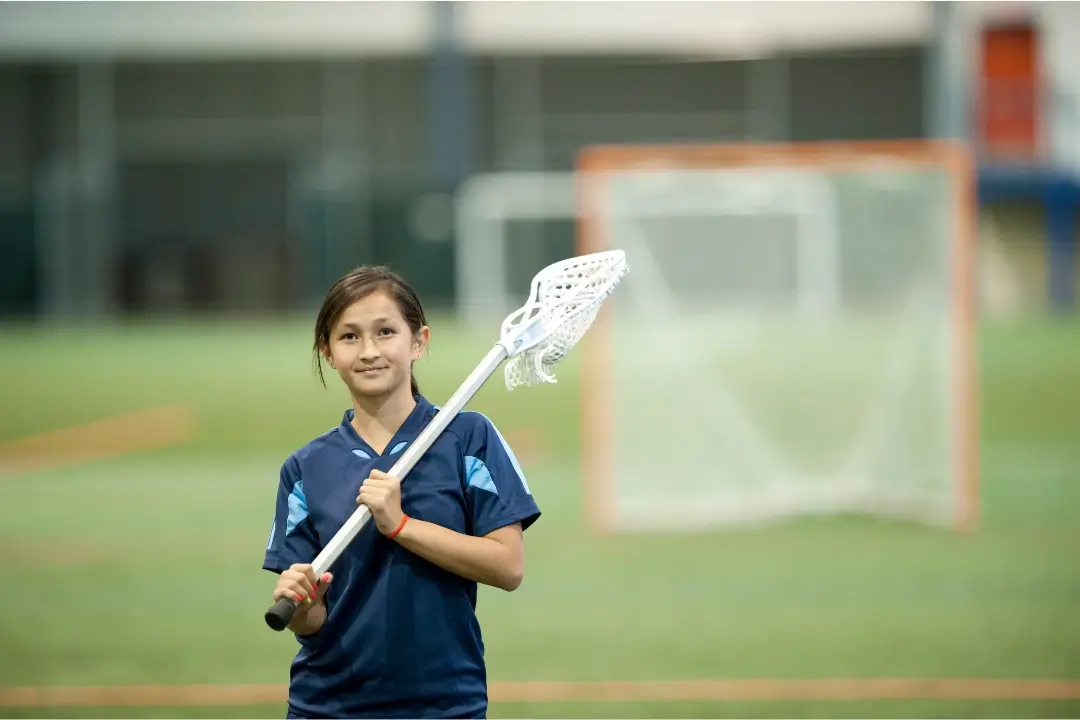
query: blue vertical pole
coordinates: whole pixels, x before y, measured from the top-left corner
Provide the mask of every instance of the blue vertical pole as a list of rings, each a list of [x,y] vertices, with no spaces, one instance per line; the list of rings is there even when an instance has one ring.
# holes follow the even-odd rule
[[[76,302],[70,309],[74,315],[101,315],[112,310],[113,289],[110,285],[110,262],[117,244],[116,205],[116,166],[114,68],[109,62],[82,62],[75,67],[75,102],[80,214],[78,218],[77,239],[74,244],[77,282]]]
[[[468,59],[460,44],[456,27],[458,4],[455,0],[430,2],[433,24],[432,64],[429,78],[430,88],[430,101],[428,119],[433,178],[438,187],[448,191],[454,188],[470,173],[472,152],[470,113],[470,71]]]
[[[965,139],[969,136],[966,115],[968,91],[964,81],[965,73],[964,60],[965,54],[964,39],[957,23],[955,4],[953,0],[929,3],[932,16],[932,34],[925,53],[925,129],[927,136],[934,138]]]

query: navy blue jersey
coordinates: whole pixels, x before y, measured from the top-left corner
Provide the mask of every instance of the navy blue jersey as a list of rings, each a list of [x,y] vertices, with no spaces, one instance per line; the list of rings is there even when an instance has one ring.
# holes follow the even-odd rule
[[[381,535],[370,520],[331,569],[334,579],[327,593],[328,619],[317,634],[297,638],[301,646],[291,666],[289,713],[303,717],[483,717],[487,710],[487,688],[483,641],[476,615],[477,584],[442,569]],[[263,567],[278,573],[295,563],[310,563],[357,507],[355,496],[373,468],[388,472],[402,450],[417,437],[438,410],[418,395],[416,406],[380,456],[351,427],[352,409],[346,412],[341,424],[289,456],[281,470],[275,515]],[[459,414],[402,482],[402,509],[408,516],[478,537],[520,521],[527,529],[540,515],[516,458],[493,424],[483,415],[469,411]]]

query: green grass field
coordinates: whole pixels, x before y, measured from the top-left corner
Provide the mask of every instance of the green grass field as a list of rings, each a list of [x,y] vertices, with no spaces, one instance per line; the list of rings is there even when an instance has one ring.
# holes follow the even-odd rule
[[[594,537],[583,524],[576,357],[558,367],[559,385],[507,392],[495,377],[472,403],[508,433],[532,427],[542,435],[546,452],[526,469],[545,517],[527,534],[528,568],[525,584],[513,595],[482,588],[479,605],[492,681],[656,681],[690,679],[939,678],[1080,680],[1080,323],[1048,322],[984,329],[980,335],[982,529],[969,537],[912,525],[855,518],[804,520],[762,530],[697,535]],[[311,372],[307,318],[285,323],[235,321],[171,326],[162,324],[83,329],[0,327],[0,442],[148,408],[187,402],[198,415],[198,436],[188,445],[71,466],[0,476],[0,543],[7,609],[0,619],[0,695],[19,687],[285,684],[296,641],[268,630],[261,619],[273,582],[260,566],[271,519],[279,465],[288,453],[338,422],[347,402],[339,387],[319,388]],[[1080,698],[816,701],[672,699],[646,702],[495,702],[492,716],[1080,716]],[[434,324],[432,352],[417,368],[421,386],[433,402],[442,402],[490,346],[492,332],[469,333],[442,320]],[[163,707],[12,707],[10,701],[0,717],[283,716],[284,704]]]

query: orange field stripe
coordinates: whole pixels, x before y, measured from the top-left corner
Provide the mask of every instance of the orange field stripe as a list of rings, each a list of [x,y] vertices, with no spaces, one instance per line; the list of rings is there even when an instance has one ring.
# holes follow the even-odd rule
[[[193,437],[195,429],[194,412],[187,405],[170,405],[99,420],[73,427],[39,434],[6,442],[0,444],[0,477],[33,471],[49,469],[118,456],[187,442]]]
[[[594,682],[499,682],[491,684],[488,695],[493,703],[613,702],[766,701],[978,700],[1080,700],[1080,680],[938,679],[811,679],[797,680],[751,679],[744,680],[620,681]],[[20,707],[221,706],[284,703],[287,698],[287,687],[280,685],[211,685],[147,686],[82,687],[20,687],[0,689],[0,707]]]

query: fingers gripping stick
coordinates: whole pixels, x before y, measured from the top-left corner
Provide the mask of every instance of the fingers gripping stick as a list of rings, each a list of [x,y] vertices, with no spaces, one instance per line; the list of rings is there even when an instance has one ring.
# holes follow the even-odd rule
[[[388,474],[403,480],[416,463],[495,371],[506,359],[505,380],[508,391],[520,386],[556,382],[550,368],[563,359],[591,326],[602,304],[615,289],[628,270],[625,254],[621,249],[574,257],[546,267],[534,277],[529,298],[524,306],[507,317],[502,324],[500,339],[444,405],[416,440],[408,447]],[[372,516],[368,506],[360,506],[312,562],[316,576],[320,576],[328,570]],[[266,623],[276,631],[285,630],[292,618],[299,603],[289,598],[280,598],[265,614]]]

